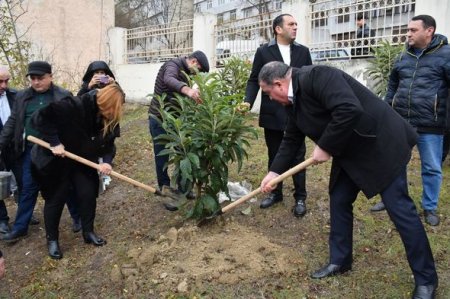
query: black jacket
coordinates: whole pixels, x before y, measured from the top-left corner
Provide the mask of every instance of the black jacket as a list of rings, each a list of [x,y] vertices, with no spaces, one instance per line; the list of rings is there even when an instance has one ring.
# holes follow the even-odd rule
[[[337,69],[325,66],[308,66],[300,69],[293,69],[292,80],[294,95],[293,105],[287,108],[290,117],[283,140],[276,157],[270,168],[274,172],[281,173],[289,168],[295,155],[305,136],[309,137],[314,142],[333,157],[332,169],[330,179],[330,191],[340,170],[344,170],[357,186],[370,198],[384,190],[399,174],[406,167],[411,155],[411,148],[416,144],[417,136],[416,131],[388,105],[356,80],[344,72]]]
[[[275,40],[271,40],[269,43],[265,44],[257,49],[254,59],[251,73],[247,83],[245,102],[249,102],[252,107],[254,103],[259,90],[258,76],[261,69],[267,62],[276,61],[284,62],[278,46]],[[287,120],[287,115],[283,106],[276,102],[270,100],[266,93],[262,93],[259,120],[260,127],[274,130],[283,131],[285,128]],[[312,64],[310,53],[308,48],[295,42],[291,46],[291,61],[290,66],[299,68],[303,66]]]
[[[47,141],[54,146],[62,143],[66,150],[96,163],[99,157],[103,157],[105,163],[111,163],[112,157],[114,150],[114,139],[119,136],[120,129],[117,125],[113,131],[103,136],[102,130],[103,126],[102,119],[99,115],[99,110],[96,101],[97,90],[94,90],[80,97],[66,97],[60,101],[51,103],[47,107],[43,108],[33,115],[32,121],[32,125],[43,135],[43,139]],[[53,156],[49,150],[40,150],[32,154],[33,163],[40,169],[48,163]]]
[[[181,90],[183,87],[188,85],[188,77],[185,75],[191,73],[189,69],[188,65],[186,61],[186,57],[179,57],[166,62],[162,65],[157,75],[154,90],[154,95],[162,96],[163,94],[167,95],[164,101],[164,105],[176,107],[179,106],[175,99],[175,93],[181,94]],[[159,118],[161,118],[159,111],[160,105],[158,100],[154,97],[152,98],[149,110],[149,114],[153,115]]]
[[[90,90],[88,86],[93,76],[95,71],[102,70],[108,75],[114,79],[115,81],[115,77],[113,73],[110,69],[106,62],[102,61],[95,61],[91,63],[90,63],[82,79],[83,82],[80,89],[77,94],[77,96],[80,96],[96,88],[100,88],[103,86],[95,86],[91,89]]]
[[[434,38],[425,50],[419,55],[416,54],[413,48],[407,46],[405,52],[401,53],[396,60],[390,76],[387,93],[385,100],[406,120],[421,133],[444,134],[446,127],[446,122],[447,106],[450,100],[449,90],[450,86],[450,47],[445,36],[437,34],[435,34]]]
[[[2,160],[5,164],[6,169],[11,169],[11,167],[14,162],[13,142],[5,146],[1,152],[1,158]],[[13,89],[7,89],[6,91],[6,95],[11,112],[12,113],[14,107],[16,94],[17,94],[17,91]],[[0,133],[3,129],[4,124],[3,123],[1,119],[0,122]]]
[[[15,99],[15,104],[8,120],[4,125],[0,135],[0,150],[5,149],[12,141],[14,159],[19,157],[24,151],[26,142],[23,137],[25,124],[25,112],[28,101],[32,99],[33,93],[33,89],[30,87],[17,92]],[[53,94],[53,100],[58,101],[65,97],[70,96],[70,92],[62,88],[52,84],[50,89]]]

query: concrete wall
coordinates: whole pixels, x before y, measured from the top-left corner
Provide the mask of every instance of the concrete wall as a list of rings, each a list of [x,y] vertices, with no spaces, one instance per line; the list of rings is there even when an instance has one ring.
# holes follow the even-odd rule
[[[27,13],[20,18],[20,27],[22,31],[28,30],[26,36],[33,44],[33,59],[46,60],[53,64],[55,80],[73,86],[80,86],[81,78],[90,62],[94,60],[104,60],[108,61],[109,53],[108,29],[114,27],[114,0],[79,0],[75,1],[59,0],[26,0]]]
[[[450,38],[450,23],[448,22],[448,18],[450,14],[450,0],[441,1],[443,0],[416,0],[415,15],[426,14],[430,15],[435,18],[436,22],[436,32],[444,35]]]
[[[116,65],[115,72],[116,78],[119,83],[124,90],[126,94],[126,100],[130,102],[149,103],[150,99],[148,95],[154,92],[154,85],[158,71],[162,64],[161,62],[156,64],[144,64],[126,65],[124,64],[120,65]]]

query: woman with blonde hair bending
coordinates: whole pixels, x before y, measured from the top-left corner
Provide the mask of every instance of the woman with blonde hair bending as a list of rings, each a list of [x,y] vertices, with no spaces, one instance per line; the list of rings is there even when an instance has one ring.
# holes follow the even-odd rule
[[[108,175],[112,170],[111,162],[113,153],[115,138],[119,136],[119,123],[125,98],[123,91],[115,84],[111,84],[101,89],[91,91],[80,97],[67,97],[57,102],[53,102],[33,115],[32,124],[42,135],[43,139],[50,143],[51,150],[35,145],[32,152],[33,174],[40,184],[41,193],[45,200],[44,215],[47,243],[49,256],[54,259],[61,259],[63,255],[58,242],[60,218],[69,189],[73,186],[80,211],[84,242],[100,246],[106,244],[106,240],[98,236],[94,231],[94,222],[99,185],[98,171],[70,159],[64,159],[65,149],[90,161],[97,162],[99,157],[103,157],[103,161],[100,165],[100,173]]]

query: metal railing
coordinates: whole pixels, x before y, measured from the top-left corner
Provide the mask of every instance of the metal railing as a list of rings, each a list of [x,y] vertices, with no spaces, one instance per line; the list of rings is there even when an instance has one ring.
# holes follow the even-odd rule
[[[150,63],[163,62],[179,56],[188,55],[193,52],[193,19],[188,19],[171,23],[140,27],[127,30],[125,35],[126,43],[125,60],[127,64]]]
[[[272,28],[272,18],[280,12],[278,10],[270,13],[262,14],[255,16],[236,20],[232,20],[215,25],[214,36],[216,50],[213,63],[219,67],[223,65],[223,63],[228,57],[235,56],[252,60],[257,48],[262,44],[269,41],[273,37]]]
[[[407,25],[410,19],[414,16],[415,6],[415,0],[343,0],[339,1],[325,0],[318,0],[310,5],[311,11],[311,34],[312,41],[309,45],[313,60],[318,61],[369,57],[373,55],[373,47],[377,47],[380,42],[385,40],[393,44],[398,44],[406,42]],[[363,16],[367,27],[358,34],[358,28],[356,20],[358,15]]]

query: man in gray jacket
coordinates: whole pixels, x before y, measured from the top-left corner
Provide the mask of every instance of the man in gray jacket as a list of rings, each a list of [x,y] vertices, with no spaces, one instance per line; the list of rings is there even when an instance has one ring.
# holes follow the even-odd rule
[[[204,72],[209,72],[209,64],[206,55],[201,51],[196,51],[187,57],[183,57],[175,58],[163,64],[158,72],[155,84],[154,95],[159,96],[165,94],[164,103],[165,107],[177,107],[178,105],[175,98],[175,94],[185,95],[198,103],[201,103],[199,90],[188,86],[188,78],[185,74],[193,74],[197,71]],[[160,102],[155,96],[151,101],[149,112],[149,127],[153,142],[157,178],[159,187],[161,190],[165,187],[170,187],[170,179],[167,171],[164,167],[167,162],[169,157],[166,155],[160,156],[159,153],[164,149],[164,145],[155,142],[155,138],[160,135],[165,134],[165,131],[160,124],[161,116],[159,111],[160,107]],[[163,203],[167,210],[174,211],[178,209],[176,206],[170,203]]]

